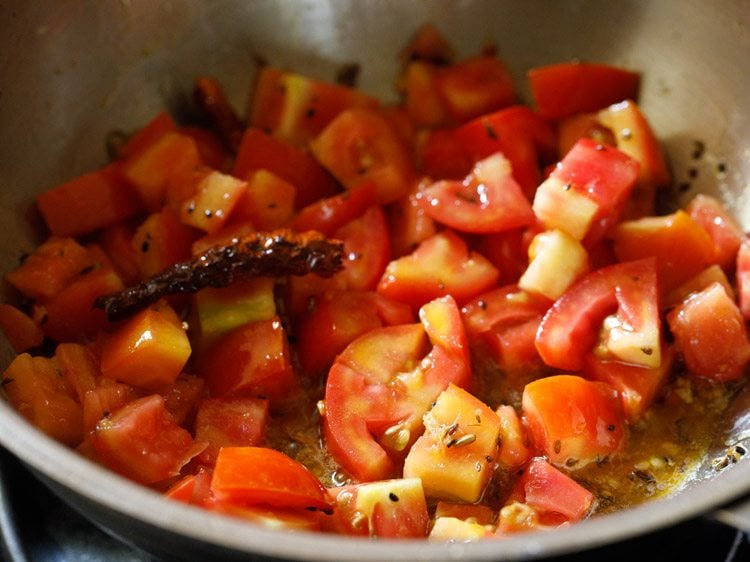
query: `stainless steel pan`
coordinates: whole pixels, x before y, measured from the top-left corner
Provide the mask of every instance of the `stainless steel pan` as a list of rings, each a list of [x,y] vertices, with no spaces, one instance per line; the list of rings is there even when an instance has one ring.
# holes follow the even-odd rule
[[[745,229],[750,228],[750,3],[746,0],[571,1],[377,0],[212,0],[150,0],[62,1],[0,1],[0,207],[2,213],[0,269],[7,272],[40,239],[30,222],[33,194],[105,162],[103,139],[111,129],[133,129],[145,123],[158,110],[166,107],[179,116],[188,109],[192,80],[198,74],[214,74],[226,85],[237,108],[244,108],[257,56],[281,66],[331,80],[341,63],[361,62],[360,87],[381,97],[391,97],[398,52],[418,25],[430,21],[446,33],[464,56],[476,52],[486,42],[494,42],[522,85],[524,71],[531,66],[576,58],[605,61],[643,71],[642,106],[666,146],[677,183],[690,187],[684,198],[699,190],[718,194],[729,204]],[[623,539],[706,512],[750,528],[740,511],[722,507],[750,491],[750,462],[742,461],[718,473],[709,462],[728,445],[746,436],[748,411],[739,406],[723,428],[717,428],[716,446],[696,480],[674,497],[609,516],[597,517],[568,529],[476,544],[443,545],[420,542],[375,542],[306,534],[281,534],[170,502],[93,465],[36,432],[0,400],[0,442],[37,472],[60,496],[111,532],[148,550],[171,557],[205,559],[210,555],[245,560],[257,556],[313,560],[515,559],[560,553]],[[700,160],[693,155],[697,141],[707,148]],[[10,350],[2,348],[2,365],[9,363]]]

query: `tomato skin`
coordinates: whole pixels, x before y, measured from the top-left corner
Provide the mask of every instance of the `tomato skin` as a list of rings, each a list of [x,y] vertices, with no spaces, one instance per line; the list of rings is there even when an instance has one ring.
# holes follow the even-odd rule
[[[240,396],[263,396],[270,400],[273,409],[290,397],[298,387],[298,381],[292,367],[289,347],[285,331],[279,318],[274,316],[272,319],[248,323],[222,336],[212,345],[202,352],[198,362],[199,374],[203,377],[212,396],[217,397]]]
[[[573,375],[554,375],[528,383],[524,389],[522,400],[523,415],[533,443],[554,465],[579,467],[617,452],[625,444],[625,425],[617,394],[612,387],[603,383],[589,381],[581,377]]]
[[[77,403],[74,387],[59,373],[57,361],[43,357],[33,357],[26,352],[16,356],[2,375],[2,384],[10,402],[18,412],[41,431],[60,442],[72,447],[78,446],[83,437],[83,412],[81,406]]]
[[[329,372],[326,387],[324,428],[327,447],[334,459],[358,481],[378,480],[393,477],[405,453],[423,430],[422,417],[436,398],[451,382],[466,387],[471,381],[468,344],[456,303],[450,296],[427,303],[420,312],[421,324],[408,324],[371,330],[351,343],[338,357]],[[428,350],[427,338],[433,347]]]
[[[736,282],[738,293],[738,299],[739,305],[742,315],[746,322],[750,321],[750,237],[744,237],[737,255],[736,270]]]
[[[291,226],[294,230],[300,231],[315,230],[329,236],[349,222],[360,216],[370,207],[375,204],[377,192],[377,184],[373,182],[366,182],[342,193],[318,200],[301,209],[292,219]]]
[[[668,215],[649,217],[619,223],[612,232],[613,248],[619,261],[628,261],[655,256],[657,260],[657,269],[662,290],[666,292],[671,290],[716,262],[716,252],[711,237],[686,211],[680,210]]]
[[[224,447],[219,451],[211,482],[211,490],[218,501],[240,506],[264,505],[283,508],[310,508],[328,510],[331,506],[323,486],[314,474],[303,465],[280,452],[266,447]]]
[[[525,195],[531,199],[541,180],[540,161],[553,161],[556,157],[556,140],[554,130],[550,124],[526,106],[515,105],[478,117],[455,129],[454,136],[474,163],[500,151],[511,163],[513,176],[522,188]]]
[[[304,150],[282,139],[271,136],[258,129],[250,127],[244,133],[231,174],[242,180],[247,179],[254,172],[264,169],[283,179],[296,187],[295,206],[301,208],[322,198],[332,196],[339,190],[334,179]]]
[[[673,347],[664,345],[662,351],[662,361],[660,367],[650,368],[618,361],[603,359],[591,354],[587,355],[583,372],[587,378],[610,384],[618,393],[623,411],[629,421],[635,421],[641,418],[649,408],[665,385],[674,366],[675,353]]]
[[[557,513],[565,517],[565,519],[572,522],[581,520],[588,514],[594,502],[594,495],[565,474],[540,457],[536,457],[528,464],[522,479],[525,499],[525,503],[539,512],[546,513]]]
[[[377,538],[417,538],[426,536],[429,523],[426,501],[421,481],[415,478],[395,478],[345,486],[341,488],[329,489],[328,494],[333,498],[336,505],[333,518],[328,524],[333,531],[344,534],[366,536]]]
[[[636,99],[640,78],[638,74],[624,69],[607,65],[575,62],[555,64],[531,69],[528,73],[529,82],[537,109],[542,116],[552,119],[561,119],[575,114],[593,111],[627,99]]]
[[[536,347],[545,363],[550,366],[571,371],[578,371],[583,367],[585,354],[593,348],[602,322],[606,316],[616,311],[621,319],[631,327],[628,331],[632,337],[620,330],[617,334],[619,342],[614,340],[612,331],[607,345],[611,352],[615,353],[614,345],[631,362],[657,368],[661,362],[661,330],[660,326],[656,264],[653,257],[641,260],[621,263],[595,270],[582,278],[557,300],[545,314],[537,332]]]
[[[98,454],[111,469],[140,483],[147,484],[155,484],[177,475],[186,463],[205,448],[205,444],[195,443],[189,432],[176,424],[174,419],[166,409],[164,399],[158,395],[151,395],[133,401],[98,423],[93,436],[93,444]]]
[[[388,325],[413,323],[415,319],[410,307],[374,292],[352,291],[326,293],[314,299],[314,307],[298,317],[295,326],[297,343],[295,347],[303,372],[309,376],[319,375],[329,368],[337,354],[341,352],[352,341],[369,330]]]
[[[120,326],[103,347],[101,361],[102,374],[107,377],[142,389],[156,391],[168,387],[174,383],[191,354],[191,346],[181,322],[172,308],[165,301],[138,313]]]
[[[309,144],[314,155],[321,164],[349,190],[364,182],[374,182],[378,185],[377,202],[383,204],[392,202],[407,194],[415,175],[412,159],[406,147],[384,118],[378,112],[360,109],[351,109],[341,113]]]
[[[107,227],[134,216],[142,210],[140,202],[120,175],[118,163],[113,163],[102,168],[66,182],[39,195],[36,199],[37,206],[51,233],[57,236],[76,236],[89,233],[103,227]]]
[[[425,188],[418,193],[417,198],[425,212],[437,221],[462,232],[479,233],[487,233],[500,232],[532,224],[535,218],[529,202],[512,176],[510,162],[498,153],[477,163],[472,171],[463,181],[441,180]]]
[[[750,360],[750,342],[743,318],[737,305],[719,283],[714,283],[705,289],[688,297],[683,303],[670,312],[667,318],[670,328],[674,334],[676,346],[682,354],[689,372],[719,382],[726,382],[738,379],[742,376]]]
[[[557,165],[546,180],[537,189],[532,206],[539,221],[549,229],[559,228],[589,246],[599,241],[609,232],[619,219],[638,177],[640,166],[639,162],[618,149],[601,144],[589,138],[581,138]]]
[[[736,257],[743,238],[743,232],[721,203],[713,197],[703,194],[698,194],[691,200],[686,209],[691,218],[707,231],[713,242],[716,253],[716,263],[726,271],[731,271],[736,263]]]
[[[229,446],[260,446],[264,440],[269,414],[268,400],[260,398],[204,398],[198,405],[195,421],[195,439],[209,444],[198,458],[202,463],[209,466],[214,465],[220,449]]]
[[[497,269],[478,253],[469,251],[465,242],[455,233],[446,229],[425,240],[410,254],[392,261],[388,265],[377,286],[377,291],[386,296],[411,305],[415,309],[433,299],[450,293],[461,304],[494,286],[499,275]]]

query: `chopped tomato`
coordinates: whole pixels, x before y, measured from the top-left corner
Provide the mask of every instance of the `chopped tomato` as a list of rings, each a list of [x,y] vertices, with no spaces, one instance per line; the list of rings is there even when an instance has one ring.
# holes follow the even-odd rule
[[[26,352],[15,357],[2,376],[3,388],[11,404],[36,427],[49,436],[71,447],[78,445],[83,437],[83,412],[81,406],[76,402],[74,389],[60,372],[55,361],[44,357],[32,357]]]
[[[408,324],[371,330],[354,341],[339,355],[329,373],[326,388],[324,427],[327,447],[336,461],[359,481],[392,477],[402,457],[423,430],[422,417],[435,399],[451,383],[466,387],[470,380],[468,345],[458,309],[453,298],[446,297],[427,304],[420,311],[421,324]],[[428,337],[433,349],[428,349]]]
[[[415,308],[435,298],[450,294],[461,304],[493,287],[499,275],[497,269],[478,253],[469,250],[465,242],[453,231],[444,230],[425,240],[410,254],[389,262],[376,290],[387,297],[409,304]]]
[[[551,125],[527,107],[516,105],[477,118],[457,128],[454,134],[472,160],[476,162],[498,152],[510,161],[513,175],[522,188],[527,197],[532,198],[535,191],[541,180],[540,161],[552,162],[556,156],[556,141],[554,131]]]
[[[560,297],[545,314],[537,334],[536,346],[545,363],[553,367],[574,371],[582,369],[585,354],[593,349],[605,318],[611,315],[603,345],[603,353],[608,353],[620,360],[647,367],[656,368],[661,365],[661,329],[656,266],[654,258],[621,263],[593,271],[582,278]]]
[[[666,383],[674,365],[674,351],[672,347],[663,346],[661,366],[655,367],[646,367],[609,359],[604,359],[591,354],[586,357],[586,362],[583,371],[588,378],[606,383],[613,387],[618,393],[622,406],[623,411],[630,422],[642,417],[654,401]]]
[[[297,190],[296,186],[267,170],[262,169],[254,172],[249,175],[246,188],[243,192],[232,212],[230,219],[234,223],[249,221],[258,231],[268,231],[288,226],[293,217]]]
[[[338,229],[361,215],[375,203],[377,194],[377,184],[370,182],[366,182],[344,192],[327,198],[322,198],[299,211],[292,220],[291,227],[300,232],[311,230],[315,230],[327,235],[332,235]]]
[[[406,457],[403,471],[405,477],[416,477],[421,480],[427,497],[474,503],[479,501],[492,476],[492,467],[497,451],[501,425],[500,419],[494,411],[470,393],[450,383],[447,388],[438,396],[433,406],[424,416],[425,431],[416,441]]]
[[[138,482],[145,484],[156,484],[178,475],[185,464],[205,448],[205,444],[195,442],[189,432],[177,425],[174,419],[166,409],[164,399],[158,395],[151,395],[131,402],[97,424],[93,437],[94,446],[103,461],[113,470]]]
[[[716,255],[716,263],[726,271],[730,271],[736,266],[736,258],[743,236],[742,230],[721,203],[716,199],[708,195],[698,194],[691,200],[686,209],[691,218],[707,231],[713,242]]]
[[[267,397],[271,402],[272,408],[277,406],[292,395],[298,386],[298,381],[293,369],[287,336],[279,318],[275,318],[248,323],[222,336],[212,345],[202,352],[198,362],[200,374],[205,380],[211,395],[215,397],[242,396]]]
[[[435,222],[425,211],[417,199],[420,183],[415,191],[393,203],[386,208],[389,220],[391,235],[391,251],[393,258],[398,258],[410,253],[422,242],[437,232],[437,226]]]
[[[332,523],[333,530],[344,534],[361,535],[380,538],[409,538],[426,537],[429,524],[429,518],[425,496],[421,481],[417,478],[401,478],[350,485],[330,490],[329,495],[333,497],[335,502],[334,519]]]
[[[181,322],[172,308],[163,302],[138,313],[118,328],[102,349],[101,366],[103,376],[146,390],[160,390],[174,383],[188,359],[191,352],[191,346]]]
[[[663,291],[669,291],[700,272],[715,262],[716,256],[713,241],[707,232],[683,209],[671,214],[622,222],[613,230],[614,252],[620,261],[636,260],[653,256],[657,258],[656,262],[660,283]]]
[[[310,147],[317,160],[327,169],[348,189],[352,189],[364,182],[374,182],[377,186],[377,201],[382,204],[392,202],[407,194],[414,176],[414,167],[409,153],[406,147],[384,118],[376,112],[360,109],[351,109],[341,113],[311,142]]]
[[[621,98],[624,100],[600,111],[596,118],[613,133],[617,148],[640,162],[640,172],[624,214],[630,220],[655,213],[656,192],[668,186],[671,178],[668,166],[659,141],[636,103],[628,98]]]
[[[593,111],[627,99],[635,99],[638,92],[640,78],[638,74],[622,68],[601,64],[573,62],[556,64],[531,69],[528,73],[529,82],[537,109],[542,116],[553,119],[561,119],[575,114]]]
[[[64,183],[39,195],[35,201],[51,233],[57,236],[75,236],[90,233],[100,228],[107,227],[134,216],[141,211],[141,205],[137,197],[121,177],[118,162]]]
[[[509,405],[501,405],[496,409],[496,413],[500,420],[499,441],[499,451],[497,457],[497,462],[502,466],[509,469],[514,469],[522,466],[531,459],[532,453],[529,441],[525,427],[515,408]]]
[[[324,82],[291,72],[285,72],[272,66],[265,66],[259,70],[249,109],[250,124],[254,127],[271,132],[275,136],[286,140],[294,144],[302,145],[314,138],[342,111],[356,107],[375,109],[379,105],[378,101],[357,90],[341,85]]]
[[[462,232],[479,233],[501,232],[534,223],[534,216],[529,202],[523,194],[519,185],[512,177],[510,163],[499,152],[477,163],[471,173],[463,181],[441,180],[425,188],[417,194],[417,198],[425,212],[437,221]]]
[[[533,204],[533,209],[537,217],[548,229],[557,228],[566,232],[578,240],[587,240],[589,244],[599,240],[615,225],[637,180],[640,166],[638,161],[613,147],[608,147],[588,138],[583,138],[578,141],[537,190]]]
[[[218,454],[211,482],[211,490],[218,501],[241,506],[264,505],[273,507],[329,510],[331,506],[327,498],[325,489],[316,476],[303,465],[284,454],[273,449],[262,447],[223,447]]]
[[[595,495],[542,458],[536,457],[529,463],[522,478],[525,503],[537,511],[543,513],[554,513],[562,515],[567,521],[579,521],[587,515],[594,503]]]
[[[522,402],[523,415],[534,445],[556,466],[581,467],[593,461],[602,460],[620,450],[624,445],[626,430],[617,393],[612,387],[604,383],[589,381],[576,375],[556,375],[532,381],[524,388]]]
[[[44,333],[37,323],[27,314],[18,308],[6,303],[0,303],[0,327],[16,353],[22,353],[41,344],[44,338]]]
[[[327,293],[315,298],[312,308],[300,315],[295,328],[297,354],[304,373],[312,377],[326,372],[333,362],[334,358],[353,340],[371,330],[387,325],[406,324],[414,321],[414,316],[409,306],[390,299],[374,292],[352,291]]]
[[[245,132],[241,142],[232,172],[235,177],[246,181],[253,172],[264,169],[283,179],[296,187],[295,205],[300,208],[313,203],[322,197],[332,196],[339,190],[334,179],[303,149],[283,140],[265,133],[261,130],[250,127]]]
[[[260,398],[208,398],[201,400],[198,406],[195,421],[195,440],[208,443],[207,448],[198,457],[201,462],[208,466],[215,464],[219,452],[222,447],[255,446],[261,445],[264,439],[269,416],[268,400]]]
[[[668,318],[670,328],[675,338],[675,343],[684,358],[688,372],[720,382],[734,380],[742,376],[750,360],[750,344],[746,327],[738,306],[719,283],[714,283],[705,289],[688,297],[684,302],[669,313]]]
[[[744,237],[737,255],[736,278],[739,305],[742,315],[746,322],[750,320],[750,238]]]

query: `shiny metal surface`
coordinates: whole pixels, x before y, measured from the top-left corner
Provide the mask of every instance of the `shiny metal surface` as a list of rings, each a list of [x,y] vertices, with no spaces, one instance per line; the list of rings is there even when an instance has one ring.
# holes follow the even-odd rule
[[[729,203],[745,229],[750,228],[750,1],[705,2],[701,0],[596,2],[590,1],[367,0],[259,0],[70,1],[0,2],[0,207],[3,213],[0,266],[4,273],[39,239],[30,223],[34,194],[105,162],[104,138],[111,129],[129,130],[140,126],[164,106],[178,116],[189,114],[191,83],[197,74],[214,74],[225,84],[236,107],[244,108],[258,55],[274,64],[330,80],[341,63],[361,62],[360,87],[376,95],[391,99],[398,52],[421,23],[434,22],[466,56],[493,41],[522,86],[524,71],[531,66],[576,58],[621,64],[643,72],[642,106],[667,148],[677,184],[686,184],[685,199],[697,191],[716,193]],[[718,474],[707,464],[702,478],[674,497],[610,516],[598,517],[568,529],[477,544],[442,545],[420,542],[374,542],[328,536],[279,534],[167,501],[92,464],[37,433],[0,400],[0,442],[37,471],[59,495],[113,532],[152,551],[180,558],[204,558],[209,555],[244,560],[256,555],[305,560],[509,560],[561,553],[618,540],[715,509],[750,491],[750,462],[741,462]],[[717,450],[743,436],[747,424],[739,423],[717,439]],[[702,159],[692,158],[698,140],[707,147]],[[7,346],[0,355],[3,366],[11,359]]]

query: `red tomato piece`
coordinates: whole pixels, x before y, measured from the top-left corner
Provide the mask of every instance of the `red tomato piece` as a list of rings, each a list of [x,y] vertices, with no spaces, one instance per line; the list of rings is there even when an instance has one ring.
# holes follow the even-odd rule
[[[581,138],[554,169],[548,178],[537,190],[533,204],[533,209],[538,219],[549,229],[557,228],[566,232],[578,240],[585,240],[590,245],[602,239],[618,221],[639,174],[640,163],[616,148],[608,147],[588,138]]]
[[[336,505],[333,521],[329,524],[336,532],[353,535],[361,535],[380,538],[417,538],[426,536],[429,524],[429,517],[424,493],[421,481],[416,478],[401,478],[350,485],[329,490],[329,495],[333,497]]]
[[[698,194],[691,200],[686,209],[691,218],[708,232],[714,244],[716,255],[716,263],[726,271],[730,271],[736,266],[736,256],[743,238],[743,231],[718,199],[704,194]]]
[[[142,392],[129,385],[122,384],[104,378],[95,388],[87,391],[82,401],[84,429],[86,433],[93,432],[99,422],[109,418],[120,409],[130,403],[144,396]]]
[[[713,283],[707,288],[690,296],[680,305],[671,311],[667,318],[678,349],[682,354],[689,372],[719,382],[727,382],[741,377],[750,361],[750,344],[746,327],[738,306],[720,283]]]
[[[188,504],[203,506],[210,501],[210,493],[211,473],[206,468],[200,468],[196,473],[185,476],[167,489],[164,493],[165,497]]]
[[[86,234],[134,216],[140,212],[142,208],[138,199],[120,175],[119,164],[114,163],[64,183],[39,195],[36,199],[37,206],[51,233],[57,236],[75,236]]]
[[[607,383],[615,389],[619,395],[623,411],[629,421],[634,421],[640,419],[655,400],[667,381],[674,366],[674,359],[675,355],[673,347],[663,346],[661,366],[650,368],[612,360],[600,358],[591,353],[587,356],[583,372],[587,378]]]
[[[408,193],[415,174],[411,156],[407,148],[385,119],[378,112],[359,109],[351,109],[341,113],[309,144],[312,152],[319,162],[335,176],[347,189],[351,189],[365,182],[374,182],[378,185],[377,202],[383,204],[393,202]]]
[[[346,291],[326,293],[314,299],[314,306],[297,319],[295,330],[297,343],[295,347],[303,372],[310,377],[326,372],[336,356],[350,343],[359,336],[370,330],[387,325],[405,324],[414,322],[414,316],[410,306],[387,298],[375,292]]]
[[[704,270],[716,261],[716,251],[710,235],[685,211],[680,210],[668,215],[657,216],[622,222],[615,227],[612,234],[614,251],[619,261],[629,261],[655,256],[661,289],[666,293]]]
[[[198,458],[203,463],[210,466],[215,464],[219,452],[222,447],[255,446],[261,445],[264,439],[269,417],[268,400],[260,398],[240,398],[206,398],[199,402],[195,419],[194,430],[196,440],[208,443],[207,447]]]
[[[532,224],[535,219],[530,204],[513,178],[509,161],[498,153],[477,163],[470,174],[463,181],[449,180],[441,180],[425,188],[416,195],[425,212],[437,221],[462,232],[475,233],[489,233],[505,231]]]
[[[552,162],[557,157],[555,132],[551,125],[527,107],[516,105],[477,118],[457,128],[453,134],[474,163],[500,151],[511,163],[513,176],[530,199],[541,180],[540,161]]]
[[[182,467],[205,448],[205,444],[195,442],[189,432],[177,425],[174,419],[165,407],[164,399],[158,395],[151,395],[132,402],[98,423],[93,436],[93,444],[104,463],[113,470],[140,483],[147,484],[154,484],[178,475]]]
[[[168,183],[176,178],[188,177],[203,164],[195,141],[189,136],[173,132],[167,132],[143,149],[135,152],[122,161],[121,168],[122,175],[135,192],[148,212],[155,212],[160,209],[164,201]]]
[[[449,66],[435,68],[434,84],[442,96],[448,113],[453,123],[462,123],[468,120],[512,104],[516,99],[512,77],[502,60],[495,56],[479,55]]]
[[[497,269],[480,254],[469,250],[465,242],[455,233],[446,229],[425,240],[410,254],[392,261],[388,265],[378,284],[377,291],[388,297],[409,304],[415,309],[433,299],[450,293],[461,305],[494,286],[499,275]]]
[[[38,429],[54,439],[71,447],[77,446],[83,438],[83,410],[76,400],[75,390],[64,377],[60,376],[56,362],[46,357],[33,357],[26,352],[15,357],[2,376],[2,386],[12,406],[23,416]]]
[[[281,138],[296,145],[303,145],[319,134],[338,114],[347,109],[358,107],[374,109],[379,106],[378,101],[362,92],[342,85],[325,82],[290,72],[286,72],[271,66],[265,66],[259,71],[249,109],[250,125],[259,129],[268,131],[276,137]]]
[[[45,315],[42,329],[48,337],[56,341],[79,341],[82,337],[93,337],[100,330],[110,325],[104,311],[93,306],[94,302],[98,297],[118,292],[124,289],[122,281],[112,268],[107,266],[103,266],[99,269],[88,269],[53,298],[44,304]]]
[[[522,466],[531,459],[532,454],[528,437],[524,426],[521,419],[513,406],[507,405],[501,405],[496,409],[496,413],[500,420],[500,426],[499,451],[497,457],[497,462],[502,466],[508,469],[514,469]]]
[[[169,207],[163,207],[160,211],[148,216],[144,222],[139,225],[133,237],[132,242],[141,275],[145,277],[155,275],[176,262],[185,260],[191,257],[191,245],[198,238],[200,231],[181,223],[176,212]]]
[[[293,394],[298,387],[298,382],[292,366],[290,352],[286,333],[279,318],[275,317],[271,319],[248,323],[220,337],[216,342],[201,353],[198,363],[199,372],[206,381],[211,396],[218,397],[239,396],[266,397],[270,400],[272,409]]]
[[[528,465],[522,478],[525,499],[525,503],[540,513],[554,513],[562,515],[567,521],[573,522],[582,520],[590,511],[595,499],[594,495],[587,489],[540,457],[535,457]]]
[[[25,258],[19,267],[8,272],[5,276],[6,280],[24,295],[38,301],[43,301],[56,295],[83,271],[92,265],[91,257],[88,251],[73,238],[50,237]]]
[[[345,287],[356,290],[371,290],[376,288],[377,284],[390,260],[390,235],[386,215],[380,206],[375,205],[369,208],[364,214],[341,227],[335,232],[334,237],[344,241],[344,249],[345,255],[344,270],[336,275],[345,278]]]
[[[303,465],[284,454],[273,449],[262,447],[224,447],[219,452],[214,469],[211,484],[211,490],[218,501],[241,506],[265,505],[274,507],[329,510],[331,505],[327,498],[325,489],[316,476]]]
[[[592,350],[596,342],[605,317],[616,312],[604,343],[607,352],[623,361],[648,367],[659,367],[661,363],[661,326],[660,322],[656,265],[653,257],[641,260],[621,263],[599,269],[587,274],[557,299],[546,313],[538,330],[536,343],[537,349],[547,365],[565,370],[578,371],[583,367],[585,354]]]
[[[472,160],[464,145],[452,129],[428,129],[421,132],[417,141],[417,160],[419,170],[427,176],[436,179],[452,179],[459,180],[470,172],[472,165]]]
[[[422,183],[426,184],[428,180],[423,180],[417,187],[415,191],[393,203],[386,208],[389,220],[391,237],[392,257],[398,258],[410,253],[422,242],[437,232],[437,226],[435,222],[424,210],[417,199],[417,194]]]
[[[628,202],[624,215],[629,219],[637,218],[654,214],[654,208],[657,191],[670,186],[671,176],[659,141],[636,103],[628,98],[597,113],[597,120],[610,130],[614,136],[614,145],[620,150],[637,160],[640,164],[639,177]]]
[[[516,283],[528,266],[528,247],[537,229],[536,227],[509,230],[504,232],[480,236],[475,243],[475,249],[489,260],[499,271],[498,285],[503,286]]]
[[[291,226],[294,230],[302,232],[309,230],[315,230],[329,236],[347,223],[362,215],[368,208],[375,204],[377,193],[377,184],[370,182],[366,182],[342,193],[326,198],[320,199],[300,210],[292,219]]]
[[[245,180],[254,172],[264,169],[285,180],[297,188],[295,204],[298,209],[314,202],[323,197],[330,197],[339,191],[336,181],[303,149],[281,139],[277,138],[251,127],[246,130],[239,148],[232,172],[235,177]]]
[[[339,355],[329,373],[326,388],[324,427],[327,447],[335,460],[357,480],[366,481],[391,477],[396,472],[398,464],[409,447],[423,431],[422,416],[440,393],[451,383],[465,387],[470,383],[468,344],[458,308],[451,296],[426,304],[419,313],[422,323],[385,327],[368,332],[354,341]],[[427,352],[427,337],[433,348]]]
[[[750,238],[744,237],[737,255],[736,278],[739,306],[743,317],[746,321],[750,321]]]
[[[266,170],[262,169],[252,173],[248,177],[247,186],[231,213],[230,222],[241,223],[248,221],[259,231],[268,231],[288,226],[294,213],[297,188],[289,182]]]
[[[6,303],[0,303],[0,328],[16,353],[19,354],[32,348],[36,347],[42,343],[44,338],[44,333],[38,324],[27,314],[18,308]]]
[[[561,119],[577,113],[591,112],[621,101],[637,97],[640,79],[637,73],[621,68],[599,64],[574,62],[549,65],[532,69],[527,73],[533,97],[538,111],[542,116],[552,119]]]
[[[604,383],[589,381],[576,375],[556,375],[532,381],[524,388],[522,400],[523,415],[533,443],[556,466],[581,467],[591,462],[603,459],[619,451],[625,442],[625,425],[616,390]]]
[[[127,141],[120,149],[118,155],[121,158],[127,158],[146,149],[167,133],[170,132],[177,132],[177,127],[171,116],[165,111],[160,111],[152,120],[130,137]]]
[[[166,302],[162,302],[138,313],[119,326],[103,346],[101,357],[101,369],[104,376],[142,389],[155,391],[164,389],[173,384],[181,372],[191,353],[191,346],[186,333],[178,316]]]

